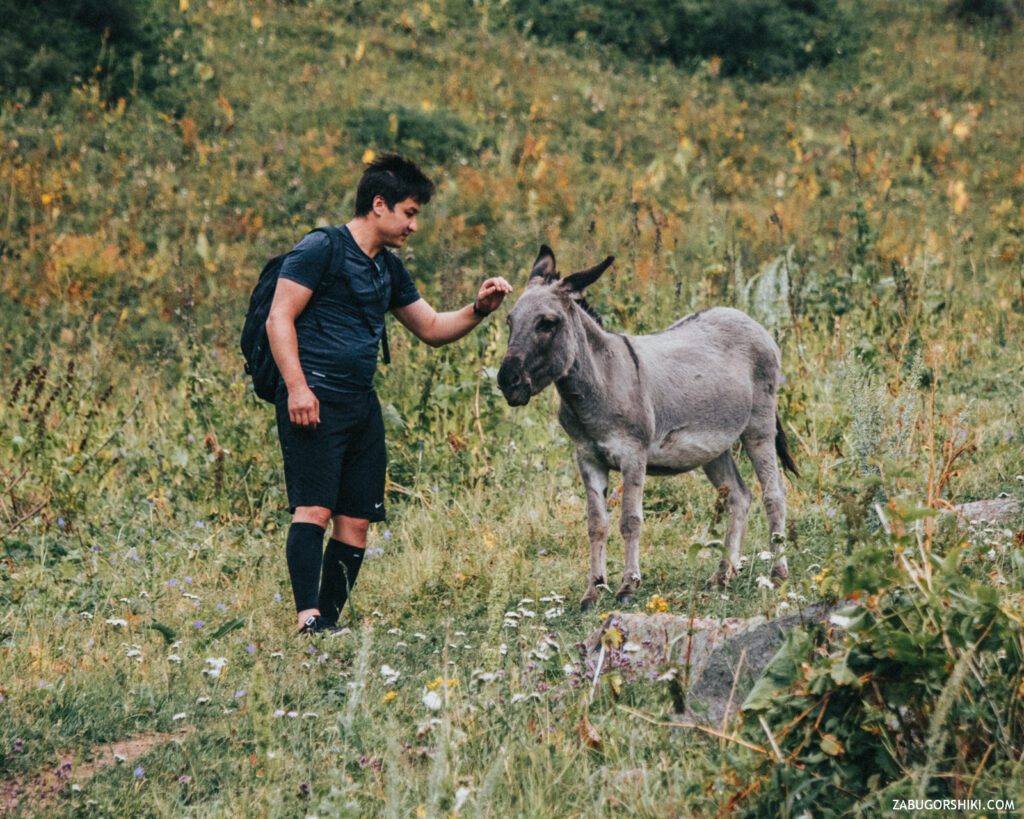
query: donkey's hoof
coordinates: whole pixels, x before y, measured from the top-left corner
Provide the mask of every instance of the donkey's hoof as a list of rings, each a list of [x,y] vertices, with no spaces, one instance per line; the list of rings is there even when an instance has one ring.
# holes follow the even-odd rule
[[[623,606],[632,606],[635,602],[635,595],[631,593],[627,593],[623,594],[616,594],[616,600]]]
[[[590,611],[595,607],[596,603],[596,598],[584,597],[580,603],[580,611],[583,613]]]
[[[771,578],[776,588],[782,585],[789,577],[788,567],[785,563],[774,565],[771,572]]]
[[[709,579],[705,585],[705,589],[723,588],[738,576],[737,570],[729,563],[723,560],[720,564],[719,568],[715,574]]]

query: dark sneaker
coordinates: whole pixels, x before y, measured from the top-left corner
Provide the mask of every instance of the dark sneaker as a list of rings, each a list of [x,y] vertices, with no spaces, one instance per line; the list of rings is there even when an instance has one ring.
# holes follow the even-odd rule
[[[336,634],[341,631],[336,624],[329,621],[320,615],[311,615],[304,623],[302,627],[298,630],[298,634],[307,634],[311,635],[318,634]]]

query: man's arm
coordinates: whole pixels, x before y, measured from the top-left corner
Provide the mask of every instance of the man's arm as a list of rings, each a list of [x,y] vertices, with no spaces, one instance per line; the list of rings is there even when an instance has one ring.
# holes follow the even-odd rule
[[[305,308],[313,294],[312,290],[289,279],[279,278],[266,324],[270,348],[288,392],[288,407],[290,422],[301,427],[316,427],[319,422],[319,401],[308,386],[299,359],[295,321]]]
[[[486,280],[481,287],[474,303],[454,311],[438,313],[422,298],[404,307],[394,308],[392,312],[404,326],[426,343],[436,347],[452,342],[466,335],[482,321],[484,317],[499,306],[507,293],[512,291],[511,285],[503,278],[499,277]]]

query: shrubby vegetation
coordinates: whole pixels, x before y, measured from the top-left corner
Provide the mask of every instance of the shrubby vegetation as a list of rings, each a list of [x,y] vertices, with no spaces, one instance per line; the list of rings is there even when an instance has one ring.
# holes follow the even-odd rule
[[[37,104],[5,96],[0,114],[0,520],[0,769],[6,787],[29,786],[66,754],[78,767],[99,743],[140,738],[126,765],[99,769],[71,790],[58,779],[40,809],[143,815],[191,812],[319,814],[503,813],[777,814],[806,803],[871,812],[881,795],[1021,795],[1021,521],[971,527],[944,512],[954,503],[1004,494],[1021,499],[1024,184],[1015,100],[1024,62],[1017,29],[998,35],[950,23],[945,4],[871,7],[874,47],[798,77],[751,86],[703,66],[692,74],[665,61],[607,63],[509,31],[500,4],[375,4],[371,16],[352,4],[208,2],[163,6],[174,30],[192,31],[187,90],[176,102],[111,105],[95,77]],[[502,273],[521,285],[541,241],[552,244],[565,272],[614,252],[617,262],[590,296],[611,329],[648,333],[709,304],[741,305],[773,327],[785,355],[781,414],[804,477],[790,485],[789,582],[777,591],[757,582],[766,521],[752,515],[743,574],[727,591],[704,589],[722,534],[711,491],[698,476],[651,480],[646,488],[643,606],[708,617],[777,614],[811,602],[838,602],[844,632],[798,634],[742,717],[711,735],[667,728],[673,703],[664,685],[581,679],[577,643],[600,622],[575,611],[587,561],[583,498],[550,392],[517,412],[506,407],[493,381],[506,338],[499,316],[457,345],[431,351],[396,327],[380,390],[390,437],[389,524],[376,528],[358,590],[354,633],[312,648],[293,639],[281,534],[288,521],[271,412],[248,393],[235,345],[247,295],[263,262],[317,223],[346,220],[364,155],[391,146],[418,153],[440,184],[406,259],[423,293],[439,308],[465,305],[483,276]],[[612,535],[611,570],[618,571],[621,543]]]
[[[166,88],[179,73],[179,64],[189,42],[181,20],[173,20],[169,3],[149,0],[41,0],[28,4],[1,0],[0,17],[5,22],[0,36],[0,88],[7,99],[23,98],[36,99],[45,91],[64,95],[71,87],[94,83],[105,101],[116,103],[118,99],[161,91],[157,104],[166,105],[172,101],[166,94]]]
[[[859,47],[865,31],[860,20],[837,0],[728,0],[719,3],[706,0],[631,3],[618,0],[599,0],[593,2],[514,0],[509,4],[519,26],[549,42],[570,43],[583,40],[614,47],[631,59],[667,58],[682,67],[692,67],[700,61],[713,61],[714,69],[727,76],[742,75],[759,81],[798,72],[814,65],[824,65]]]

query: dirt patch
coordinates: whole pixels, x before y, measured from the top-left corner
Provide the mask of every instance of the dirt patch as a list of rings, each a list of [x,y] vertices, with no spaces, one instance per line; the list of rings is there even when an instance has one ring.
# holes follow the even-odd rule
[[[170,741],[179,741],[193,733],[195,729],[191,726],[179,731],[163,733],[152,732],[136,735],[114,743],[104,743],[92,747],[83,756],[81,761],[76,762],[73,754],[59,753],[56,767],[33,774],[4,781],[0,787],[0,813],[5,814],[20,810],[23,815],[49,812],[66,793],[72,784],[84,783],[103,770],[118,765],[128,766],[157,746]]]

